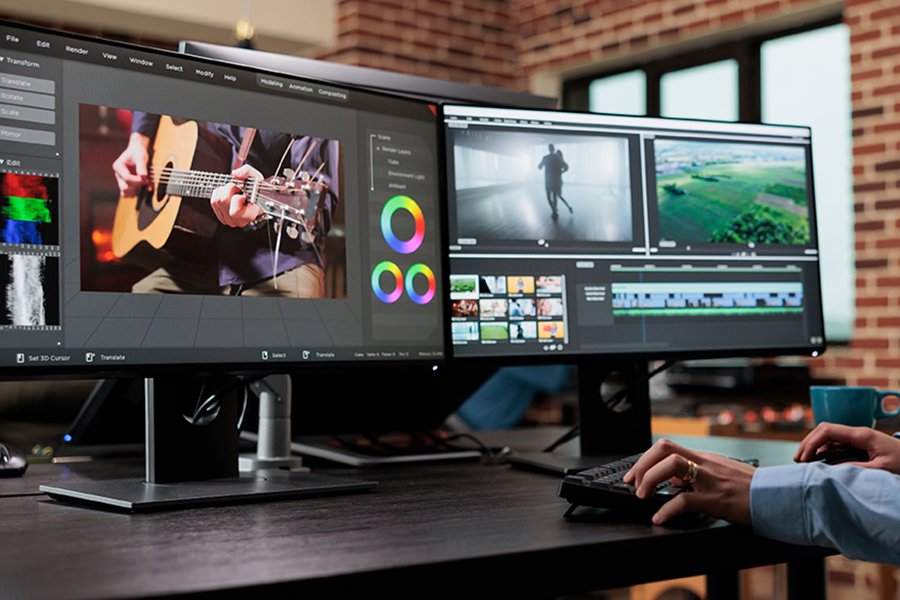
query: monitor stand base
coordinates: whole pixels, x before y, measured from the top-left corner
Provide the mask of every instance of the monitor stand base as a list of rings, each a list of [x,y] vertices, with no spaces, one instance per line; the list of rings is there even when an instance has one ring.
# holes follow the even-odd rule
[[[507,456],[506,461],[516,468],[556,475],[561,477],[572,474],[616,460],[627,455],[619,454],[615,455],[583,456],[578,453],[568,453],[558,449],[553,452],[539,452],[517,453]]]
[[[425,449],[412,446],[401,452],[387,453],[382,455],[360,452],[336,444],[329,438],[297,438],[291,444],[292,452],[311,458],[315,458],[353,467],[372,467],[403,464],[402,465],[451,461],[476,460],[481,457],[481,453],[474,449]]]
[[[202,481],[167,484],[146,483],[143,479],[132,479],[74,482],[59,486],[41,485],[40,490],[55,499],[71,503],[84,504],[96,508],[108,508],[136,512],[146,512],[222,504],[232,504],[314,496],[322,496],[367,491],[376,487],[377,483],[310,473],[296,473],[284,470],[273,469],[258,472],[253,475]]]
[[[154,511],[210,505],[265,501],[316,495],[332,495],[372,490],[377,483],[280,469],[267,469],[241,475],[239,471],[237,390],[243,382],[228,377],[206,380],[171,377],[145,379],[145,470],[143,478],[118,480],[69,482],[59,485],[41,485],[40,490],[55,499],[91,507],[132,511]],[[201,422],[197,417],[212,413],[212,418]]]

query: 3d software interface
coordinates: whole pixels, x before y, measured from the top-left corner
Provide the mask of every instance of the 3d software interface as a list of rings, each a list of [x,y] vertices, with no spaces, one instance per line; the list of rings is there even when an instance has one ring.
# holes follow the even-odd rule
[[[451,338],[455,356],[575,354],[647,354],[757,351],[792,349],[815,352],[824,346],[821,312],[809,128],[733,124],[455,106],[444,106],[449,195]]]
[[[431,360],[444,354],[436,112],[426,104],[134,48],[0,25],[0,272],[0,366],[87,365],[334,361]],[[261,217],[249,223],[222,224],[209,201],[223,187],[254,201]],[[146,183],[123,182],[116,163],[134,177],[142,160],[147,170]],[[237,183],[231,175],[241,156],[251,176]],[[146,145],[144,158],[125,151],[135,138]]]

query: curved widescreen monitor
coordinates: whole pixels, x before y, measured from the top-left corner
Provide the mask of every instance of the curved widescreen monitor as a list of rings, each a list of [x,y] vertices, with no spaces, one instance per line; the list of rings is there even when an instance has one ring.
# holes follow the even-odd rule
[[[817,354],[824,349],[810,128],[463,106],[443,106],[447,161],[451,337],[454,357],[567,361],[587,356],[652,358],[729,355]]]
[[[445,345],[437,108],[424,102],[138,47],[0,22],[0,295],[0,376],[23,378],[50,375],[98,376],[108,372],[148,374],[173,371],[281,371],[337,365],[420,364],[443,361]]]

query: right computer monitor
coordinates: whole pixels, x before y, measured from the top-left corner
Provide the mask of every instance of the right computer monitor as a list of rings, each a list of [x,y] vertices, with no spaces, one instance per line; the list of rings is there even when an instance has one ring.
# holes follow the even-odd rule
[[[557,451],[515,456],[518,466],[568,473],[607,461],[599,458],[645,451],[651,442],[647,363],[652,359],[789,354],[815,355],[824,350],[810,128],[464,106],[444,106],[448,194],[450,327],[454,363],[578,363],[580,446],[564,445]],[[619,393],[607,394],[602,383],[618,372]]]
[[[604,356],[609,359],[792,354],[816,355],[824,349],[810,128],[464,106],[444,106],[449,210],[451,334],[453,356],[522,360],[532,356],[563,363]]]

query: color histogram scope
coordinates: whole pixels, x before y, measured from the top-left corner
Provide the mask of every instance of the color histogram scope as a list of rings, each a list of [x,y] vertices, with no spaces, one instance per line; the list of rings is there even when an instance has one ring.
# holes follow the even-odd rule
[[[10,244],[59,245],[57,218],[58,204],[57,200],[58,183],[55,178],[11,173],[0,173],[0,242]]]

